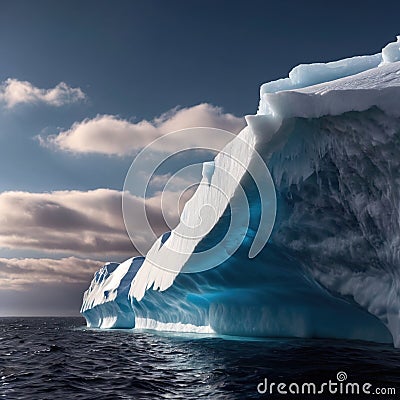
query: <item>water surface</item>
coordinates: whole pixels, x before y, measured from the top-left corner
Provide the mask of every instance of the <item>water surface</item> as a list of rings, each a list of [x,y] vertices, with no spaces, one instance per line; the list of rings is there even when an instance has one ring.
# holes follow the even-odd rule
[[[7,399],[41,399],[199,399],[316,398],[362,398],[367,396],[326,395],[295,396],[277,394],[273,396],[262,395],[257,392],[257,385],[266,378],[271,382],[324,382],[330,379],[335,380],[339,371],[346,372],[348,382],[370,382],[374,387],[395,387],[400,394],[400,351],[389,346],[371,343],[328,340],[280,339],[251,340],[208,336],[180,335],[147,331],[117,330],[86,330],[83,318],[0,318],[0,397]],[[372,395],[368,398],[396,399],[400,397]]]

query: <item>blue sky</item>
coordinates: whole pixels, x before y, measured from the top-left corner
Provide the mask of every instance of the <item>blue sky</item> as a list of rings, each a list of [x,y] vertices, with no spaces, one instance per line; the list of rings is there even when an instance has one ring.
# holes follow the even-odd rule
[[[0,0],[0,224],[0,315],[76,314],[84,290],[97,266],[109,259],[120,261],[136,253],[124,232],[120,211],[120,193],[127,170],[135,154],[153,138],[172,130],[202,124],[237,131],[243,124],[243,116],[257,111],[259,85],[286,75],[298,63],[324,62],[356,55],[377,53],[400,32],[398,18],[400,7],[397,2],[351,1],[322,2],[304,1],[102,1]],[[160,232],[164,227],[155,207],[153,211]]]

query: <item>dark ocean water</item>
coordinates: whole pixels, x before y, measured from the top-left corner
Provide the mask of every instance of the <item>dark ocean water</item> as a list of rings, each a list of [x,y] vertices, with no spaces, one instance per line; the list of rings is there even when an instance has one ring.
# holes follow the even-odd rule
[[[0,398],[9,399],[194,399],[202,398],[215,399],[290,398],[304,399],[311,398],[367,398],[400,399],[400,351],[389,346],[370,343],[326,340],[275,339],[259,340],[232,339],[219,337],[167,334],[151,332],[92,330],[86,328],[82,318],[0,318]],[[397,395],[312,395],[262,395],[257,392],[257,385],[266,378],[270,382],[297,383],[312,382],[320,384],[331,379],[337,383],[336,376],[340,370],[347,374],[347,382],[372,383],[371,391],[381,388],[396,388]]]

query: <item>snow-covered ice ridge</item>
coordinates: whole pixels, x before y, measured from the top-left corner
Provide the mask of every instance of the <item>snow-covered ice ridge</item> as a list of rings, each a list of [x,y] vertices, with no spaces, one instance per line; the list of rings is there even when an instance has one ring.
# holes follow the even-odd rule
[[[392,342],[400,348],[400,36],[397,41],[389,44],[380,53],[370,56],[355,57],[324,64],[301,65],[293,69],[287,78],[261,85],[258,113],[246,118],[248,126],[223,151],[241,154],[244,166],[252,164],[253,146],[268,165],[276,185],[278,213],[273,233],[267,245],[255,258],[248,259],[248,250],[258,226],[259,198],[246,172],[241,170],[233,171],[249,198],[252,217],[244,240],[237,251],[225,262],[212,270],[188,274],[178,272],[191,267],[191,257],[177,261],[174,273],[161,270],[141,256],[119,264],[108,264],[96,273],[91,285],[85,293],[81,311],[90,327],[117,328],[147,327],[158,329],[254,336],[330,337]],[[188,220],[195,219],[207,192],[208,185],[200,185],[198,190],[186,205],[182,217]],[[217,154],[213,166],[207,165],[205,177],[211,191],[214,184],[224,185],[218,179],[218,168],[232,169],[227,158]],[[227,203],[215,197],[215,207],[221,212],[218,222],[203,238],[202,243],[212,242],[226,224]],[[162,258],[157,259],[158,250],[166,245],[176,248],[186,247],[173,230],[167,240],[158,239],[150,251],[152,260],[162,263]],[[235,187],[223,187],[229,194],[230,204],[235,202]],[[249,143],[249,151],[243,151],[243,142]]]

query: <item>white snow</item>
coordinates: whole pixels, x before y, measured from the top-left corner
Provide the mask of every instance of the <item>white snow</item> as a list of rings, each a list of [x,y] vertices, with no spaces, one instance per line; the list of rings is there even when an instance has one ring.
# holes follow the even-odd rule
[[[196,192],[186,204],[182,213],[179,225],[171,231],[171,235],[162,247],[159,239],[150,249],[142,266],[133,280],[129,295],[139,300],[143,298],[145,291],[151,287],[156,290],[165,290],[172,285],[175,278],[184,266],[201,270],[203,265],[214,261],[216,266],[222,262],[227,252],[227,247],[231,248],[240,245],[245,233],[243,227],[248,219],[232,228],[230,239],[236,235],[236,241],[230,240],[226,248],[222,242],[216,252],[206,254],[202,253],[192,254],[195,248],[217,223],[231,200],[250,162],[254,148],[254,137],[250,129],[244,128],[237,139],[233,141],[226,146],[223,151],[216,156],[214,163],[214,170],[211,177],[207,170],[209,168],[206,164],[206,173]]]

